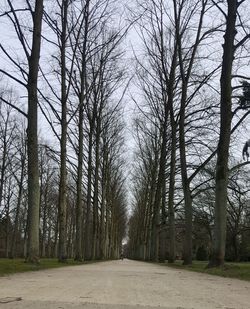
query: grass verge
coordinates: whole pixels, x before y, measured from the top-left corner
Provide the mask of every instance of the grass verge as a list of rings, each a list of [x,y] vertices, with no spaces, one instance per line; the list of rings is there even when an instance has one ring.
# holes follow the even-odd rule
[[[82,262],[74,261],[73,259],[69,259],[68,258],[67,263],[59,263],[57,259],[41,259],[39,264],[24,263],[24,259],[6,259],[2,258],[4,259],[0,259],[0,276],[2,276],[21,272],[32,271],[37,271],[45,269],[56,268],[65,267],[69,266],[87,264],[92,263],[97,261],[90,261]]]
[[[176,262],[172,264],[168,264],[166,263],[161,265],[167,265],[165,266],[181,269],[197,272],[209,274],[228,278],[234,278],[243,280],[250,281],[250,263],[245,262],[239,263],[226,263],[224,268],[213,268],[207,269],[206,267],[208,263],[209,262],[193,261],[193,265],[187,266],[182,265],[182,261],[176,261]]]

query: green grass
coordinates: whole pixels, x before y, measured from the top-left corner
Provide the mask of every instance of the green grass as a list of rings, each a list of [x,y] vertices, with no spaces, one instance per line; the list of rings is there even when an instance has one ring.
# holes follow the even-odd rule
[[[91,263],[91,261],[85,262],[81,262],[75,261],[72,259],[67,260],[67,263],[59,263],[57,259],[42,259],[40,260],[40,264],[37,264],[25,263],[23,259],[0,259],[0,276],[8,275],[10,274],[29,271],[37,271],[45,269],[56,268],[70,266]]]
[[[166,263],[162,265],[164,265],[175,268],[188,270],[191,271],[209,274],[228,278],[235,278],[243,280],[250,281],[250,263],[244,263],[246,262],[238,263],[226,263],[224,268],[213,268],[207,269],[206,267],[208,263],[208,262],[193,261],[193,265],[187,266],[182,265],[182,261],[177,261],[173,264],[168,264]]]
[[[183,266],[181,261],[177,261],[173,264],[160,264],[160,265],[197,272],[209,274],[224,277],[231,278],[235,278],[250,281],[250,263],[227,263],[224,268],[218,268],[206,269],[208,262],[193,261],[193,264],[190,266]],[[0,276],[29,271],[37,271],[45,269],[64,267],[69,266],[86,264],[96,262],[98,261],[77,262],[72,259],[68,259],[67,263],[59,263],[57,259],[41,259],[39,265],[27,263],[24,263],[24,259],[0,259]]]

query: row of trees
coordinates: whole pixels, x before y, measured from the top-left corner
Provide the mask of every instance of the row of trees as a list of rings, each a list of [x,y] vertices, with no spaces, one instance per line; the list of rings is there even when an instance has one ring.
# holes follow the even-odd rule
[[[40,255],[57,256],[61,262],[74,255],[75,259],[118,258],[126,228],[126,207],[122,107],[127,80],[126,64],[123,55],[122,42],[129,29],[122,15],[124,3],[117,0],[56,0],[51,2],[22,0],[16,2],[5,0],[1,7],[0,18],[8,30],[1,35],[0,49],[2,64],[0,69],[1,77],[2,157],[0,190],[1,230],[5,244],[4,251],[5,256],[25,255],[28,261],[37,262]],[[235,163],[233,148],[239,141],[237,137],[248,114],[249,88],[245,74],[248,61],[249,24],[247,18],[248,9],[245,0],[171,0],[138,0],[132,4],[130,16],[139,36],[137,51],[144,50],[143,55],[135,53],[136,65],[136,84],[140,97],[132,96],[139,116],[135,120],[134,130],[137,147],[133,179],[134,187],[133,214],[130,220],[130,232],[129,253],[131,257],[154,260],[166,260],[166,254],[170,263],[175,260],[179,239],[183,244],[182,256],[186,265],[192,263],[194,249],[203,246],[210,254],[210,267],[224,264],[226,244],[238,259],[241,245],[248,239],[249,215],[247,178],[244,172],[248,162],[241,164]],[[38,127],[42,135],[50,134],[44,142],[38,133]],[[15,94],[14,86],[20,95]]]
[[[133,179],[134,185],[133,214],[130,221],[128,252],[131,257],[147,260],[167,260],[171,263],[178,257],[182,257],[185,264],[191,264],[194,254],[200,246],[210,258],[209,266],[221,266],[224,262],[226,245],[233,258],[239,258],[240,246],[246,247],[246,239],[249,239],[249,188],[247,184],[248,175],[244,171],[248,163],[235,163],[233,147],[244,142],[238,138],[240,125],[249,113],[246,95],[249,86],[247,82],[241,83],[245,78],[248,55],[249,25],[246,16],[248,9],[245,1],[229,0],[225,1],[193,0],[170,1],[152,0],[146,2],[137,0],[137,14],[144,17],[137,22],[137,32],[141,38],[144,50],[143,58],[136,54],[137,66],[137,85],[143,99],[134,96],[138,109],[138,116],[135,120],[135,136],[137,143],[136,161]],[[229,235],[226,240],[226,229]]]
[[[1,108],[1,115],[3,119],[1,156],[3,164],[1,166],[1,235],[5,242],[4,255],[14,257],[18,255],[24,255],[28,261],[37,262],[40,256],[57,256],[61,262],[73,256],[76,260],[114,258],[119,257],[126,226],[126,200],[123,153],[124,147],[122,109],[121,105],[126,81],[126,72],[121,45],[128,28],[122,23],[116,26],[115,19],[119,18],[117,1],[100,0],[92,1],[72,1],[66,0],[45,2],[41,1],[18,1],[17,3],[7,0],[1,7],[0,17],[9,31],[8,38],[3,37],[0,46],[1,57],[4,61],[0,71],[2,75]],[[18,85],[19,99],[11,88],[13,84]],[[38,134],[38,127],[41,131],[41,138]]]

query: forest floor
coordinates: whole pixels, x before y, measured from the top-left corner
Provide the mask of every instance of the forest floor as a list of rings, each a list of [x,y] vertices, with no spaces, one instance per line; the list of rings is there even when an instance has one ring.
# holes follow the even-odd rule
[[[21,273],[0,278],[0,309],[106,309],[152,309],[156,308],[181,309],[249,309],[250,299],[250,282],[234,279],[224,278],[201,273],[191,272],[186,270],[160,266],[160,265],[128,260],[120,260],[68,267],[31,272]]]

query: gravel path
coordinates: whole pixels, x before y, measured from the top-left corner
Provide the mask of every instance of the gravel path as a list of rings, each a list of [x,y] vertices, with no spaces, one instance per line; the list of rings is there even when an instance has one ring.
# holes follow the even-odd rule
[[[137,309],[151,309],[155,308],[180,309],[250,309],[250,283],[234,279],[227,279],[209,275],[190,272],[142,262],[125,260],[104,262],[80,266],[67,267],[36,272],[23,273],[0,278],[0,308],[7,309]]]

